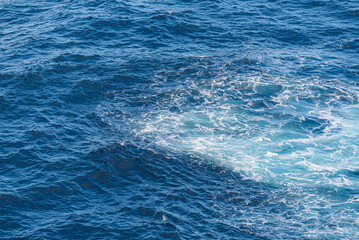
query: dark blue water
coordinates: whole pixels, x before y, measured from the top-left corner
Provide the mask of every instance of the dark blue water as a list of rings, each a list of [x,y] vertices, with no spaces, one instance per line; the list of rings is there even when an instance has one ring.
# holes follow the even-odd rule
[[[359,1],[294,0],[280,1],[271,0],[251,1],[228,0],[144,1],[137,0],[123,1],[10,1],[2,0],[0,7],[0,239],[359,239]]]

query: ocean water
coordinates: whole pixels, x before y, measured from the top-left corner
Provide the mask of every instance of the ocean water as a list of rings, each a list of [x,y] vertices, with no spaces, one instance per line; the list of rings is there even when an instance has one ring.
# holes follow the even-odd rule
[[[256,1],[214,0],[157,1],[153,0],[105,1],[87,1],[81,0],[53,1],[1,0],[0,8],[0,239],[359,239],[359,1],[289,0],[260,0]]]

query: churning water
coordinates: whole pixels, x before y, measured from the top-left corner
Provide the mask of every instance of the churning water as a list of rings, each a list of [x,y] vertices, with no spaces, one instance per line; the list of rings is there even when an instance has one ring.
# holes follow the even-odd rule
[[[0,171],[0,238],[97,239],[101,238],[150,239],[359,239],[359,3],[355,1],[169,1],[129,1],[0,1],[0,135]]]

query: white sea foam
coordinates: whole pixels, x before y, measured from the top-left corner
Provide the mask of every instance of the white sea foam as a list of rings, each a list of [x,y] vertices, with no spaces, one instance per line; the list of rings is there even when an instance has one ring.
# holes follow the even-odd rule
[[[339,192],[348,189],[359,189],[358,177],[354,173],[358,172],[359,142],[359,90],[338,81],[327,82],[317,77],[305,79],[291,79],[283,77],[273,77],[267,74],[257,76],[221,76],[211,79],[186,79],[180,84],[168,88],[159,81],[151,87],[157,100],[156,106],[131,118],[125,128],[129,128],[134,135],[154,150],[159,149],[169,152],[188,154],[231,169],[241,174],[243,178],[280,187],[279,191],[273,193],[276,202],[285,201],[288,206],[296,211],[295,219],[276,219],[282,224],[289,221],[293,221],[306,227],[321,221],[320,214],[327,214],[328,222],[333,221],[332,227],[325,226],[312,232],[308,231],[307,236],[315,238],[331,230],[335,234],[353,228],[359,228],[358,222],[351,222],[344,226],[342,222],[359,218],[357,211],[352,210],[358,206],[358,200],[352,197],[344,201],[340,201],[319,192],[324,188]],[[253,220],[260,221],[270,221],[266,216],[251,216]],[[286,194],[296,198],[286,199]],[[243,217],[250,212],[242,212]]]
[[[169,150],[201,155],[222,165],[231,167],[246,177],[261,181],[278,184],[311,184],[311,181],[319,184],[352,185],[352,181],[345,179],[329,179],[323,172],[333,173],[349,166],[354,169],[358,168],[357,158],[358,152],[359,127],[355,119],[357,107],[351,103],[358,100],[358,95],[356,91],[327,83],[320,82],[319,78],[297,80],[293,81],[284,78],[265,76],[240,76],[235,78],[221,77],[215,79],[198,81],[187,80],[180,87],[183,91],[171,92],[170,97],[171,102],[164,102],[162,108],[154,113],[146,113],[137,125],[136,133],[156,144]],[[173,112],[168,109],[171,105],[181,109],[181,112]],[[193,98],[196,102],[188,103],[188,98]],[[197,93],[192,95],[195,89]]]

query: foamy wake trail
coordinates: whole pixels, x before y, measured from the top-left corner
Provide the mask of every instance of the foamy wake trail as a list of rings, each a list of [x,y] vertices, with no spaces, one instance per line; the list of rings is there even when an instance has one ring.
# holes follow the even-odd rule
[[[358,94],[354,89],[345,89],[345,86],[338,86],[333,83],[321,83],[319,79],[306,79],[290,83],[288,79],[251,77],[239,77],[228,81],[224,78],[198,83],[189,80],[176,91],[168,93],[159,93],[167,96],[166,102],[162,108],[144,114],[135,131],[136,135],[146,139],[150,139],[155,145],[172,151],[196,154],[219,164],[230,167],[239,172],[244,176],[258,181],[284,185],[310,185],[314,184],[344,186],[353,186],[358,184],[345,172],[358,170],[358,153],[359,127],[357,119],[359,113]]]
[[[325,215],[326,223],[314,232],[307,232],[308,237],[328,236],[327,231],[332,231],[335,237],[348,233],[358,237],[359,223],[355,221],[359,216],[356,210],[359,206],[359,200],[354,194],[359,188],[358,176],[359,172],[359,125],[357,120],[359,116],[359,89],[338,80],[326,81],[319,78],[293,79],[262,74],[255,76],[222,76],[210,79],[187,79],[179,83],[165,83],[161,81],[155,82],[148,91],[153,95],[144,97],[156,103],[146,110],[135,114],[121,114],[121,129],[130,129],[132,138],[152,149],[160,149],[170,153],[194,155],[213,164],[218,164],[238,172],[245,178],[279,187],[279,192],[273,194],[285,201],[288,206],[296,211],[296,220],[284,219],[280,223],[289,225],[289,221],[294,221],[307,226],[308,222],[317,225]],[[348,196],[341,199],[334,197],[327,192],[349,191]],[[269,217],[263,220],[259,215],[257,221],[271,221]],[[121,107],[122,113],[131,108]],[[329,222],[333,223],[335,227],[330,227]]]

